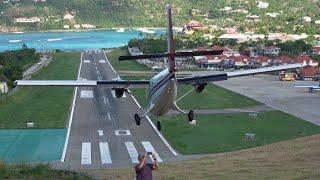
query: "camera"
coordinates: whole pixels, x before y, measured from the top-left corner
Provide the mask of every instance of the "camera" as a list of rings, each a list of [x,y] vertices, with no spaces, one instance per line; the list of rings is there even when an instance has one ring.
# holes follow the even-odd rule
[[[154,153],[151,152],[147,152],[147,155],[152,155]]]

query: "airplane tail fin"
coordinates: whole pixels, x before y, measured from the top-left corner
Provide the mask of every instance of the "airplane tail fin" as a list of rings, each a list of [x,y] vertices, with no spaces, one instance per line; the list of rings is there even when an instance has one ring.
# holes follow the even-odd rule
[[[167,14],[167,37],[168,59],[168,64],[169,72],[173,73],[174,72],[176,71],[176,67],[174,51],[173,33],[172,22],[172,7],[169,5],[166,6]]]

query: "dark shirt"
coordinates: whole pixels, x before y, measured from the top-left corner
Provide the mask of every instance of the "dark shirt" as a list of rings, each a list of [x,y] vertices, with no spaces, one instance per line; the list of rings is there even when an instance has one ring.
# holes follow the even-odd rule
[[[136,180],[152,180],[152,176],[153,164],[149,163],[148,163],[139,170],[139,164],[135,166],[135,170],[137,175],[136,176]]]

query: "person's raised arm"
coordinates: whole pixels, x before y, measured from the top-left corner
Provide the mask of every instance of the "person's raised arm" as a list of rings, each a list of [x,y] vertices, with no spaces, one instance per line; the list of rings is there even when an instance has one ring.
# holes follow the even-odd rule
[[[155,155],[156,154],[152,154],[152,157],[154,161],[152,168],[153,170],[157,170],[159,167],[158,161]]]
[[[138,168],[138,170],[142,170],[140,169],[146,164],[147,152],[146,153],[145,151],[144,156],[140,162]]]

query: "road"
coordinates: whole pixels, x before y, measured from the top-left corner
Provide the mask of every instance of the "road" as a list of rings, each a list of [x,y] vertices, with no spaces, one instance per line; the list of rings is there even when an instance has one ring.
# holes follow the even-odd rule
[[[65,160],[62,156],[63,166],[73,169],[90,168],[125,167],[137,163],[137,157],[138,153],[148,151],[155,151],[158,155],[160,162],[166,162],[175,160],[178,156],[173,153],[159,136],[145,117],[142,122],[141,126],[136,126],[133,117],[134,113],[142,113],[140,109],[131,95],[127,94],[121,99],[116,98],[110,89],[99,87],[82,87],[77,89],[73,115],[70,128],[70,134],[66,146]],[[108,62],[107,58],[103,52],[88,53],[82,53],[82,63],[79,75],[79,79],[96,80],[109,80],[119,77]],[[151,158],[148,159],[151,163]]]
[[[260,102],[272,107],[283,111],[318,125],[320,125],[320,113],[319,109],[320,103],[320,93],[308,93],[308,88],[294,88],[295,85],[317,85],[319,82],[311,81],[301,81],[287,82],[279,81],[278,76],[266,75],[256,75],[254,76],[250,76],[234,78],[230,79],[227,81],[216,82],[214,83],[220,86],[236,92],[254,99]]]

